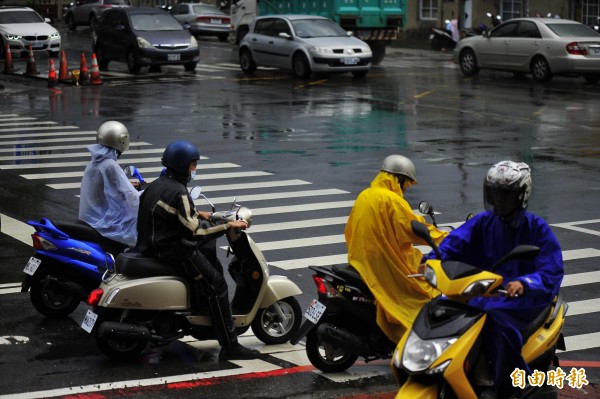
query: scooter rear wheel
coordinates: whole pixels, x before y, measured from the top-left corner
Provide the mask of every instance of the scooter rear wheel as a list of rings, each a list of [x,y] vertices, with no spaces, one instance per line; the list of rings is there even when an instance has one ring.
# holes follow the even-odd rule
[[[307,335],[306,344],[306,353],[311,363],[318,369],[324,372],[331,373],[344,371],[353,365],[358,358],[358,355],[347,351],[343,349],[334,347],[334,346],[325,342],[321,342],[315,330]]]
[[[259,309],[251,325],[254,333],[258,339],[268,345],[281,344],[289,341],[291,337],[300,327],[302,316],[302,310],[296,298],[292,297],[288,297],[276,302],[268,308]]]
[[[49,280],[50,273],[49,270],[38,270],[32,278],[30,292],[31,301],[36,310],[45,316],[51,318],[59,318],[68,316],[79,306],[80,299],[67,294],[62,290],[53,288]],[[55,277],[60,279],[59,275]]]
[[[142,339],[119,337],[109,337],[104,335],[100,335],[100,329],[96,327],[95,331],[97,344],[102,353],[115,360],[132,360],[144,350],[147,345],[147,341]],[[120,314],[112,313],[105,316],[102,321],[114,321],[121,320],[122,322],[126,322],[130,319],[120,319]]]

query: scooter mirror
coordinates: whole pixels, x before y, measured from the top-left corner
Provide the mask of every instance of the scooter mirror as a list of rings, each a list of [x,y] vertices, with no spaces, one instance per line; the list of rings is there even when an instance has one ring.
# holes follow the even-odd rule
[[[129,178],[133,178],[137,179],[140,183],[144,184],[145,182],[140,173],[136,167],[132,165],[127,165],[123,170],[127,176]]]
[[[130,165],[125,167],[124,166],[123,170],[127,177],[129,178],[133,178],[133,166]]]
[[[433,211],[431,204],[427,201],[421,201],[419,204],[419,212],[422,214],[426,215]]]
[[[202,193],[202,190],[200,186],[195,186],[191,188],[189,192],[193,200],[199,199]]]

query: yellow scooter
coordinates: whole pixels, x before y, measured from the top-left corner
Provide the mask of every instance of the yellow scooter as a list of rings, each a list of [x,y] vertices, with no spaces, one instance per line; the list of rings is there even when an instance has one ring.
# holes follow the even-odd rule
[[[392,370],[401,388],[395,398],[410,399],[475,399],[486,397],[486,387],[491,388],[492,384],[482,346],[482,331],[486,318],[486,313],[479,309],[468,306],[467,301],[476,296],[490,296],[505,295],[502,285],[502,276],[490,271],[483,270],[462,262],[453,261],[427,260],[423,273],[412,276],[422,278],[442,292],[443,296],[437,297],[423,307],[409,331],[400,340],[393,355]],[[568,306],[560,292],[553,302],[522,332],[524,341],[522,355],[532,371],[546,372],[553,364],[557,366],[556,349],[565,349],[564,338],[561,332]],[[517,259],[531,259],[539,253],[538,246],[521,245],[516,247],[496,263],[491,270],[508,260]],[[441,259],[439,250],[429,235],[427,228],[418,222],[413,222],[412,228],[416,235],[428,242]],[[528,386],[519,397],[548,397],[546,386]]]

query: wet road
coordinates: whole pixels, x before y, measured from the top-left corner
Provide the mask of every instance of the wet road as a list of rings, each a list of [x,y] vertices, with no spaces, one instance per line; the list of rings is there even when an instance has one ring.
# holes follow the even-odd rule
[[[474,79],[464,80],[446,53],[395,50],[362,81],[342,74],[301,81],[284,72],[260,70],[250,78],[240,72],[230,45],[205,39],[201,46],[203,57],[196,74],[184,74],[181,68],[164,68],[161,74],[128,75],[124,65],[112,63],[102,86],[47,90],[44,82],[24,82],[2,78],[0,94],[0,191],[2,263],[0,270],[0,340],[3,359],[0,368],[0,397],[62,396],[100,391],[99,397],[123,395],[190,396],[200,392],[217,397],[223,390],[239,397],[334,397],[394,390],[387,362],[356,367],[338,376],[322,376],[311,369],[300,346],[265,347],[250,335],[242,340],[265,354],[258,362],[217,362],[217,343],[184,342],[150,350],[128,364],[108,362],[78,325],[86,309],[82,305],[69,320],[46,320],[34,311],[25,295],[15,292],[31,250],[24,221],[50,215],[54,218],[71,217],[77,210],[78,183],[88,156],[84,147],[93,142],[93,130],[106,119],[120,119],[131,129],[133,146],[120,163],[135,163],[150,180],[158,175],[161,149],[173,139],[191,140],[208,158],[198,180],[207,195],[225,208],[233,198],[255,210],[254,236],[277,272],[291,277],[303,288],[302,308],[315,294],[306,265],[344,262],[343,227],[354,198],[371,181],[382,159],[391,152],[406,154],[416,162],[420,183],[406,194],[412,205],[425,198],[435,205],[440,223],[461,221],[467,212],[481,210],[481,180],[490,164],[502,158],[525,159],[534,169],[534,192],[530,207],[550,222],[565,251],[567,277],[563,286],[571,306],[564,330],[568,351],[559,355],[566,367],[585,367],[591,382],[600,383],[600,323],[598,319],[600,279],[598,269],[600,218],[596,204],[600,183],[600,121],[598,89],[580,79],[558,78],[544,86],[503,73],[484,72]],[[78,49],[86,49],[87,31],[79,30],[67,37],[73,44],[67,58],[76,65]],[[143,384],[150,386],[138,392],[129,388]]]

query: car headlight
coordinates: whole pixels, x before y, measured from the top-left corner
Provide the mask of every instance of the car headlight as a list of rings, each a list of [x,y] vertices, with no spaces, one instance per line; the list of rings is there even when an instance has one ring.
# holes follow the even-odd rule
[[[137,43],[139,48],[153,48],[153,46],[145,39],[141,37],[137,37]]]
[[[330,48],[316,47],[312,47],[308,49],[311,53],[323,55],[332,55],[334,54],[332,49]]]
[[[372,51],[370,47],[368,46],[366,46],[361,48],[361,52],[365,54],[370,53],[372,53]]]
[[[190,48],[193,49],[198,47],[198,43],[195,37],[193,36],[191,36],[190,44]]]
[[[49,37],[51,39],[60,39],[60,34],[57,32],[50,34]]]
[[[20,40],[22,39],[22,35],[10,34],[6,34],[7,39],[10,40]]]
[[[411,372],[418,372],[423,371],[430,367],[433,362],[440,357],[442,353],[458,339],[456,337],[442,338],[437,339],[423,340],[413,331],[411,331],[407,339],[402,356],[402,364],[404,368]]]

